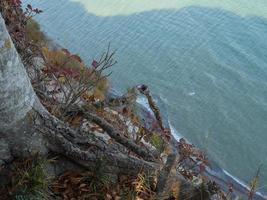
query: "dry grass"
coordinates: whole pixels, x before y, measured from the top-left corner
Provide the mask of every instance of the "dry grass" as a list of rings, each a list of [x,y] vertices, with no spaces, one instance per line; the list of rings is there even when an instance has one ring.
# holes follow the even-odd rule
[[[6,200],[17,199],[27,199],[44,200],[49,199],[49,194],[48,190],[49,180],[44,167],[46,159],[40,159],[37,155],[28,159],[18,160],[14,161],[10,167],[9,171],[8,179],[9,181],[0,192],[1,196]]]

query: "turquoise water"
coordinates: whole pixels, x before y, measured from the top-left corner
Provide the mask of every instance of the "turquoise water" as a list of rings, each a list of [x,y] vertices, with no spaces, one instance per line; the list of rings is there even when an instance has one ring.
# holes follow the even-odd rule
[[[142,83],[148,84],[153,92],[161,97],[165,103],[172,124],[178,131],[182,135],[192,142],[206,151],[211,159],[215,160],[220,166],[243,181],[248,182],[255,173],[260,164],[264,164],[261,173],[261,179],[259,187],[267,192],[267,44],[267,2],[263,0],[237,0],[233,1],[227,0],[135,0],[72,0],[24,0],[44,10],[43,14],[37,17],[45,32],[63,46],[79,54],[88,62],[100,55],[111,41],[111,47],[118,50],[116,57],[118,64],[113,68],[112,85],[117,89],[124,92],[127,87]]]

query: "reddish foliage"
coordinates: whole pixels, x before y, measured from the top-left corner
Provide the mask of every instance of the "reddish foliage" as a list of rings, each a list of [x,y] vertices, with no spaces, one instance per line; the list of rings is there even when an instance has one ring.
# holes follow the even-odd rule
[[[71,56],[71,53],[67,50],[69,49],[62,49],[62,50],[67,56]]]
[[[231,193],[233,193],[233,185],[234,184],[230,183],[228,185],[228,191]]]
[[[39,14],[43,12],[43,11],[38,9],[38,8],[33,9],[33,7],[29,4],[28,3],[26,10],[26,12],[30,13],[31,12],[37,14]]]
[[[77,55],[71,55],[71,59],[72,58],[81,63],[82,63],[82,59]]]
[[[8,30],[13,41],[24,63],[27,64],[31,63],[31,60],[33,56],[33,53],[36,48],[36,44],[30,43],[32,42],[28,40],[26,32],[26,27],[28,20],[29,20],[34,16],[41,13],[43,11],[36,8],[34,9],[31,5],[27,5],[27,6],[24,13],[21,7],[22,2],[19,0],[1,0],[0,3],[0,11],[6,23]],[[32,50],[30,51],[25,51],[27,50]]]
[[[186,176],[185,177],[190,179],[197,174],[205,172],[207,166],[209,165],[208,160],[206,155],[198,149],[194,147],[194,145],[187,143],[185,139],[181,138],[179,142],[178,143],[178,147],[180,156],[179,165],[181,171],[182,169],[182,174]]]
[[[202,163],[199,165],[199,172],[202,173],[206,170],[206,165]]]
[[[93,60],[92,64],[91,64],[93,68],[97,68],[99,65],[99,63],[95,60]]]
[[[23,3],[19,0],[11,0],[11,5],[16,6],[21,6],[21,3]]]

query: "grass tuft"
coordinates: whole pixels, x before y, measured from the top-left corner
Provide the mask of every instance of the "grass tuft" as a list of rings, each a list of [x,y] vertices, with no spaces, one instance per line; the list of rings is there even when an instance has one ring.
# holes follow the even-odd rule
[[[11,199],[20,200],[26,199],[29,200],[44,200],[49,199],[48,186],[49,184],[48,177],[44,168],[45,163],[47,159],[42,159],[37,156],[24,160],[18,160],[13,162],[10,170],[9,179],[10,181],[4,187],[4,191],[8,191],[4,195],[7,200]]]

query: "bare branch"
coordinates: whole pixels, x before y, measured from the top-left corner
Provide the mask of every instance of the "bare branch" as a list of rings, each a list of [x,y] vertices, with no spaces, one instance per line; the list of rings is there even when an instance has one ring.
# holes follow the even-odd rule
[[[117,130],[110,124],[105,120],[92,113],[86,112],[84,109],[80,108],[75,109],[75,110],[81,113],[85,119],[95,123],[105,130],[109,136],[115,140],[117,142],[121,144],[127,148],[131,151],[135,153],[139,156],[143,158],[148,161],[156,161],[156,159],[160,156],[158,152],[156,151],[151,152],[153,151],[146,149],[136,144],[130,139],[124,138],[120,132]]]

